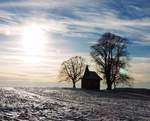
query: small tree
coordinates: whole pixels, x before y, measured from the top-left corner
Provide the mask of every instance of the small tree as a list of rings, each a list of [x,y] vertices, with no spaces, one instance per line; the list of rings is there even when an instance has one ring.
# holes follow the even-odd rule
[[[128,53],[127,50],[128,40],[126,39],[111,33],[106,33],[102,35],[102,36],[95,45],[91,46],[92,52],[91,50],[91,55],[95,61],[99,66],[99,69],[101,73],[103,73],[104,78],[106,79],[107,89],[108,90],[112,90],[112,86],[114,83],[114,88],[115,88],[117,84],[122,83],[126,83],[129,78],[130,77],[120,75],[119,73],[119,69],[122,68],[124,68],[129,64],[127,63],[129,59],[128,57]]]
[[[73,85],[73,88],[76,88],[76,85],[75,85],[77,81],[79,81],[82,77],[83,72],[85,68],[84,59],[80,56],[74,56],[76,57],[71,57],[71,58],[65,61],[61,64],[61,69],[59,75],[60,80],[63,81],[72,81]]]

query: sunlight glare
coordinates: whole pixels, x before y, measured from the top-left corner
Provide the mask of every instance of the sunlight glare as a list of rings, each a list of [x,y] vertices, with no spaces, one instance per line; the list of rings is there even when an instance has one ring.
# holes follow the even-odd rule
[[[23,29],[22,36],[22,40],[25,52],[30,55],[36,55],[40,54],[43,50],[44,48],[45,34],[43,30],[36,25],[30,25],[32,26],[28,26]]]
[[[40,56],[44,51],[45,47],[46,37],[45,31],[41,28],[40,27],[40,26],[33,24],[31,25],[26,26],[23,28],[22,35],[22,39],[23,49],[27,57],[24,57],[27,59],[24,59],[31,62],[32,63],[36,62],[35,63],[39,62],[36,60],[41,57]]]
[[[120,68],[119,73],[122,75],[127,76],[128,75],[128,71],[126,69]]]

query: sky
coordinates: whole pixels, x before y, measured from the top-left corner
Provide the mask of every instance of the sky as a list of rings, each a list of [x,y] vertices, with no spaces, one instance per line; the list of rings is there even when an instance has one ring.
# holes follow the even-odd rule
[[[58,77],[57,76],[62,62],[70,57],[77,55],[85,57],[88,61],[87,63],[92,65],[90,59],[90,46],[97,42],[103,33],[110,32],[128,39],[130,43],[128,49],[131,59],[129,73],[133,76],[135,84],[134,85],[135,87],[150,88],[150,4],[149,0],[86,0],[0,0],[0,85],[4,86],[19,85],[52,85],[52,83],[57,86]]]

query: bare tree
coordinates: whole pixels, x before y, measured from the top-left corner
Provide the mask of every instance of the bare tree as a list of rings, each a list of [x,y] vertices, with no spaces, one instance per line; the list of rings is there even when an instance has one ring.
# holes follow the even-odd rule
[[[127,49],[128,41],[127,39],[121,37],[111,33],[104,33],[102,36],[95,45],[91,46],[92,52],[91,50],[91,55],[95,61],[99,66],[99,69],[101,73],[103,73],[104,78],[106,79],[107,89],[108,90],[112,90],[112,86],[114,83],[114,88],[115,88],[117,84],[122,83],[126,83],[129,78],[130,77],[121,76],[123,75],[119,74],[119,69],[122,68],[126,68],[127,65],[128,67],[128,59],[129,61]]]
[[[85,68],[84,59],[80,56],[74,56],[76,57],[71,57],[71,58],[65,61],[61,64],[61,69],[59,75],[60,80],[63,81],[72,81],[73,85],[73,88],[76,88],[76,85],[75,85],[77,81],[79,81],[82,77],[83,72]]]

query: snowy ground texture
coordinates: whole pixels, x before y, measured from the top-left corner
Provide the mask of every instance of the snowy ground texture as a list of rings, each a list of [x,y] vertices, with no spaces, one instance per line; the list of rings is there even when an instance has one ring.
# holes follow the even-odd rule
[[[98,92],[100,91],[88,91],[77,89],[78,90],[66,89],[59,89],[37,88],[0,88],[0,121],[150,121],[150,94],[149,90],[142,92],[138,90],[130,91],[118,91],[112,92],[104,91]]]

